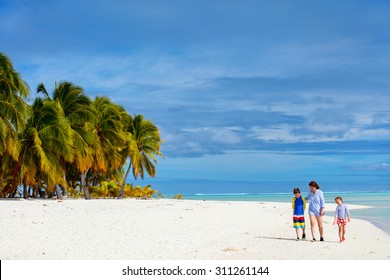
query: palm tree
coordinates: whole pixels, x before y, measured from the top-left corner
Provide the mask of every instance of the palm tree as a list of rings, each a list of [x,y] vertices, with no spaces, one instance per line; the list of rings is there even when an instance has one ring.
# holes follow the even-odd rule
[[[164,157],[160,151],[160,143],[162,142],[158,128],[149,120],[145,120],[142,115],[136,115],[127,125],[125,128],[128,133],[126,150],[124,150],[129,158],[129,164],[127,170],[123,179],[121,189],[118,198],[119,199],[123,198],[124,187],[131,167],[133,171],[133,175],[136,180],[139,176],[144,180],[145,171],[149,176],[154,177],[156,173],[156,167],[157,161],[155,156],[159,156]]]
[[[18,161],[18,168],[22,177],[18,179],[26,185],[36,186],[44,182],[46,186],[46,190],[49,194],[57,184],[67,185],[63,177],[63,168],[60,161],[61,157],[70,162],[73,160],[73,141],[71,137],[71,129],[62,112],[54,101],[47,99],[36,98],[32,106],[34,112],[27,123],[26,127],[20,135],[20,139],[22,146]],[[60,195],[57,188],[57,195]]]
[[[29,89],[26,83],[21,78],[19,74],[15,70],[11,62],[7,56],[0,52],[0,158],[6,153],[12,156],[13,159],[17,159],[20,149],[20,145],[16,134],[23,129],[30,112],[31,112],[30,108],[23,98],[27,98],[29,94]]]
[[[122,151],[125,145],[125,134],[123,130],[124,120],[130,116],[127,113],[122,107],[112,103],[110,99],[106,97],[96,97],[92,104],[93,109],[96,115],[96,119],[94,131],[98,140],[96,142],[94,148],[94,152],[93,177],[99,181],[104,180],[109,181],[113,179],[117,179],[119,174],[121,174],[122,167],[125,163],[125,159],[122,154]]]
[[[59,108],[63,113],[71,128],[71,136],[73,141],[75,157],[73,162],[62,161],[64,168],[64,178],[65,176],[65,170],[70,168],[69,165],[74,165],[81,175],[80,177],[81,187],[85,195],[85,199],[90,199],[90,195],[84,181],[85,175],[92,166],[93,162],[93,147],[95,144],[96,138],[94,138],[93,129],[93,125],[95,122],[95,115],[91,107],[91,101],[89,97],[84,94],[84,90],[80,87],[66,81],[55,85],[52,100],[55,101]],[[44,85],[40,84],[38,87],[37,91],[46,95],[49,100],[51,98]]]
[[[19,155],[21,146],[18,138],[18,134],[24,127],[31,111],[30,106],[23,100],[29,96],[29,89],[27,85],[13,67],[12,63],[6,55],[0,52],[0,161],[2,164],[1,171],[2,179],[0,183],[2,186],[3,195],[11,194],[11,195],[17,191],[17,173],[14,172],[18,167],[17,159]],[[3,164],[7,162],[7,166]]]

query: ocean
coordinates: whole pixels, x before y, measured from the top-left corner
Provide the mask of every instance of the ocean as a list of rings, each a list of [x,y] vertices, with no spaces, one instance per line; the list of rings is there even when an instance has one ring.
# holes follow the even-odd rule
[[[335,196],[341,196],[346,205],[351,204],[373,206],[371,208],[355,210],[351,210],[351,219],[356,218],[366,220],[370,222],[390,235],[390,192],[324,192],[325,199],[326,203],[332,204],[336,207],[334,200]],[[258,201],[281,202],[291,202],[293,195],[289,193],[260,193],[256,194],[242,193],[232,193],[230,194],[202,194],[184,195],[184,199],[195,200],[205,200],[228,201]],[[333,216],[334,212],[326,213],[327,216]],[[307,195],[304,191],[302,195]]]

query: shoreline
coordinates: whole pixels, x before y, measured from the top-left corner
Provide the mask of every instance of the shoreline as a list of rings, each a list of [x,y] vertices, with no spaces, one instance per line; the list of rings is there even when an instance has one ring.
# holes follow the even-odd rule
[[[332,195],[336,196],[340,195],[344,198],[344,202],[348,205],[359,205],[370,206],[370,208],[364,208],[358,209],[352,214],[354,218],[362,219],[371,223],[385,232],[390,236],[390,206],[390,191],[356,191],[334,192],[324,192],[327,205],[334,205],[334,209],[327,211],[326,216],[332,216],[336,207],[333,200]],[[200,200],[231,201],[252,201],[275,202],[289,202],[291,199],[291,193],[232,193],[230,194],[209,194],[187,195],[186,194],[185,199],[196,200]],[[368,196],[369,200],[365,200]]]
[[[0,199],[0,241],[3,246],[0,250],[0,259],[7,260],[124,260],[171,260],[254,259],[287,260],[303,259],[310,260],[325,260],[344,259],[353,260],[390,259],[390,236],[370,222],[353,218],[347,229],[346,242],[342,244],[338,243],[337,228],[332,225],[333,217],[324,216],[324,234],[325,242],[311,242],[310,226],[306,214],[306,233],[308,240],[295,241],[295,231],[292,226],[291,203],[273,202],[211,201],[159,199],[145,200],[127,199],[123,200],[109,199],[90,200],[78,199],[52,200],[42,199]],[[366,208],[369,206],[347,204],[351,210]],[[329,205],[325,211],[334,211],[333,205]],[[292,246],[301,250],[291,250]]]

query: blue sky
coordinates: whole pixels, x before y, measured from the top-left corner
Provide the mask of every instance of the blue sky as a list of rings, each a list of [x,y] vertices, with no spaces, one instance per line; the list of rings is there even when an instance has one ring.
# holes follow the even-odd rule
[[[173,1],[78,0],[54,1],[0,0],[0,51],[8,55],[33,91],[41,81],[50,89],[56,81],[68,80],[83,87],[89,96],[105,95],[124,106],[131,114],[142,114],[158,126],[165,141],[162,150],[166,158],[159,161],[157,178],[145,181],[164,193],[225,192],[290,192],[293,187],[305,187],[310,180],[317,180],[324,190],[390,190],[390,16],[390,1],[384,1],[201,1]]]

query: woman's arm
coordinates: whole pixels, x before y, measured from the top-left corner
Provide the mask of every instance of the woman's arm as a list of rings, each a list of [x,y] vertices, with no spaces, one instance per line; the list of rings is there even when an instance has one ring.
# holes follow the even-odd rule
[[[308,201],[309,200],[311,195],[311,191],[310,190],[308,194],[305,198],[305,200]]]
[[[334,221],[333,220],[333,225],[335,225],[337,221],[338,213],[338,209],[336,206]]]
[[[320,205],[321,209],[320,212],[321,216],[325,214],[325,201],[324,196],[322,190],[319,194],[320,201]]]

